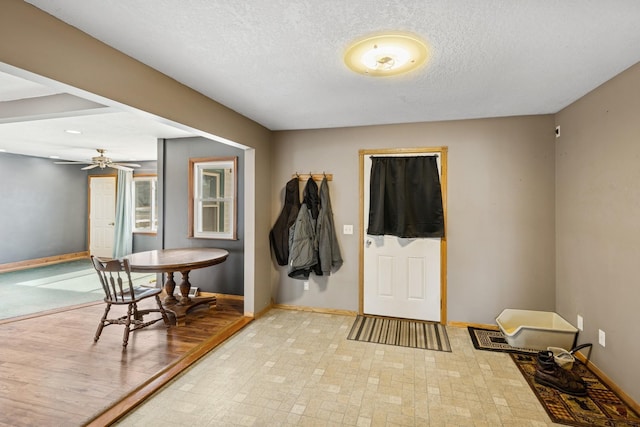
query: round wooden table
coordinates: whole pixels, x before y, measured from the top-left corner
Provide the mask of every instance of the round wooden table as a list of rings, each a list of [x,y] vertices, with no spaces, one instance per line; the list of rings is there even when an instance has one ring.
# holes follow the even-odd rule
[[[126,257],[129,261],[131,271],[138,272],[147,272],[166,273],[167,277],[164,287],[166,294],[164,302],[165,309],[175,315],[177,325],[183,325],[188,311],[197,306],[204,304],[215,305],[216,297],[212,295],[204,295],[200,297],[189,297],[189,291],[191,287],[188,276],[191,270],[215,265],[224,262],[228,256],[228,251],[216,248],[182,248],[178,249],[169,249],[155,250],[131,254]],[[180,293],[180,300],[173,295],[176,285],[173,277],[175,272],[180,272],[182,276],[182,281],[179,287]]]

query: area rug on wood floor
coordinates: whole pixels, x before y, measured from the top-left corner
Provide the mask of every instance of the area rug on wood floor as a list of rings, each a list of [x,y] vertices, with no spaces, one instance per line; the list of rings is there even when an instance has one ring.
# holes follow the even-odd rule
[[[578,397],[563,393],[553,388],[536,383],[534,377],[537,362],[535,355],[511,353],[511,357],[538,398],[553,422],[571,426],[590,427],[597,426],[640,427],[640,417],[580,361],[576,360],[573,367],[573,372],[577,374],[587,383],[588,395],[584,397]]]
[[[407,347],[440,351],[451,352],[450,344],[445,326],[434,322],[429,322],[412,320],[370,316],[364,316],[358,315],[347,338],[351,340]]]
[[[539,350],[515,347],[510,346],[507,342],[503,334],[500,330],[484,329],[467,326],[474,347],[479,350],[496,351],[514,353],[525,353],[536,354]]]

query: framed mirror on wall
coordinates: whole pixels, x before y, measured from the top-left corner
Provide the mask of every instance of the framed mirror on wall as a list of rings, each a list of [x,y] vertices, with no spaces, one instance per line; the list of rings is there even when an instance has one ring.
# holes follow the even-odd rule
[[[189,237],[200,238],[237,240],[237,157],[211,157],[207,158],[189,158]]]

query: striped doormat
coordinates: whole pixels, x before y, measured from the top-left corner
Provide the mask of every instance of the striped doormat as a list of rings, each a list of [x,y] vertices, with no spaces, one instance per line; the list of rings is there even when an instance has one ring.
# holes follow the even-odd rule
[[[451,348],[445,326],[438,323],[403,319],[358,315],[346,339],[351,340],[399,346],[440,351],[451,352]]]

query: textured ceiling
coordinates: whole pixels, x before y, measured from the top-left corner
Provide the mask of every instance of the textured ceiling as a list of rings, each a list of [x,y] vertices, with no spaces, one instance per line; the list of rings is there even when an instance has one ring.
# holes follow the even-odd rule
[[[640,0],[482,0],[374,0],[250,0],[246,1],[194,0],[27,0],[31,4],[273,130],[319,128],[554,113],[640,60]],[[425,67],[404,76],[378,78],[356,75],[344,65],[342,55],[348,44],[357,38],[387,30],[407,31],[421,36],[430,46],[430,60]]]

